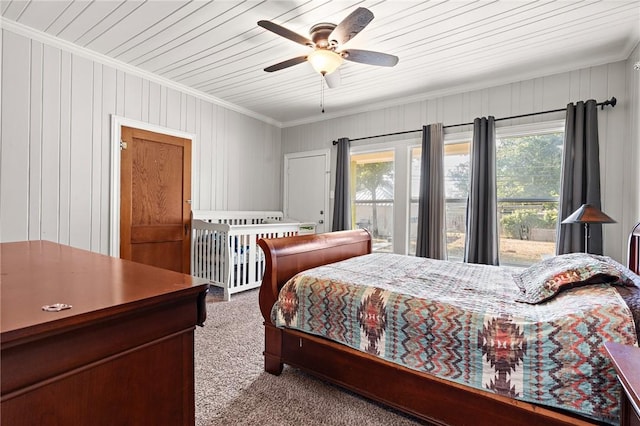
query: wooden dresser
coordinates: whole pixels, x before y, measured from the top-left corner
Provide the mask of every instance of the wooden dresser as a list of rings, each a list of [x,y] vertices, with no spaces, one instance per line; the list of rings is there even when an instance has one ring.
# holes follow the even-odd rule
[[[194,425],[194,328],[205,321],[206,281],[186,275],[93,253],[49,242],[32,241],[0,244],[0,271],[1,307],[0,320],[1,398],[0,417],[2,425],[123,425],[127,424]],[[55,312],[44,311],[42,307],[57,303],[69,304],[72,308]]]
[[[622,386],[621,404],[621,418],[620,422],[621,426],[640,426],[640,348],[632,346],[628,346],[612,342],[606,342],[605,347],[614,365],[620,382]]]

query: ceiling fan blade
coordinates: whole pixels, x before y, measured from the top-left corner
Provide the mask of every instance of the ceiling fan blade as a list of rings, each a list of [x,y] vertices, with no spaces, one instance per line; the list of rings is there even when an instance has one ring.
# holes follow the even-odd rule
[[[297,33],[287,29],[281,26],[270,21],[264,20],[258,21],[258,25],[276,34],[300,44],[312,47],[314,46],[313,42],[307,38]]]
[[[298,64],[306,61],[307,60],[307,56],[301,56],[299,57],[293,58],[273,65],[263,69],[267,72],[272,72],[287,68]]]
[[[392,67],[398,63],[399,57],[385,53],[363,50],[350,49],[340,52],[344,59],[355,62],[372,65]]]
[[[365,8],[360,7],[355,10],[342,21],[336,27],[329,36],[329,42],[336,41],[339,45],[343,45],[348,41],[354,37],[372,21],[374,17],[372,12]]]
[[[341,76],[339,70],[335,70],[335,71],[329,74],[325,74],[324,77],[326,83],[329,88],[335,88],[340,86],[341,80]]]

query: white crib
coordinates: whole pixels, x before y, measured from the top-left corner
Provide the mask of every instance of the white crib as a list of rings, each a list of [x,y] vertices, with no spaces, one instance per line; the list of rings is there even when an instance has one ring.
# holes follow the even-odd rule
[[[265,263],[263,252],[257,244],[259,238],[274,238],[315,232],[314,224],[286,221],[283,217],[283,213],[275,211],[192,211],[191,274],[209,280],[211,284],[224,289],[224,300],[228,301],[233,293],[260,287]]]

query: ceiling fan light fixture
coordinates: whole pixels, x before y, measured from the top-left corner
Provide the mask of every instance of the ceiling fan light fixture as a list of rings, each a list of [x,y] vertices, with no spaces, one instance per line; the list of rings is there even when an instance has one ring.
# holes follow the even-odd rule
[[[322,75],[332,74],[341,64],[343,60],[341,55],[330,50],[322,49],[316,49],[308,55],[307,59],[315,70]]]

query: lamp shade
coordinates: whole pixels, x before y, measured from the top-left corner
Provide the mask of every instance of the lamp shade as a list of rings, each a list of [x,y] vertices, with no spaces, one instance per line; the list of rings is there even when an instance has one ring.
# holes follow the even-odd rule
[[[316,49],[307,56],[308,61],[318,73],[323,75],[330,74],[336,70],[342,63],[342,56],[330,50],[322,49]]]
[[[583,204],[569,216],[561,222],[562,224],[579,223],[616,223],[616,221],[607,215],[597,208],[589,204]]]

